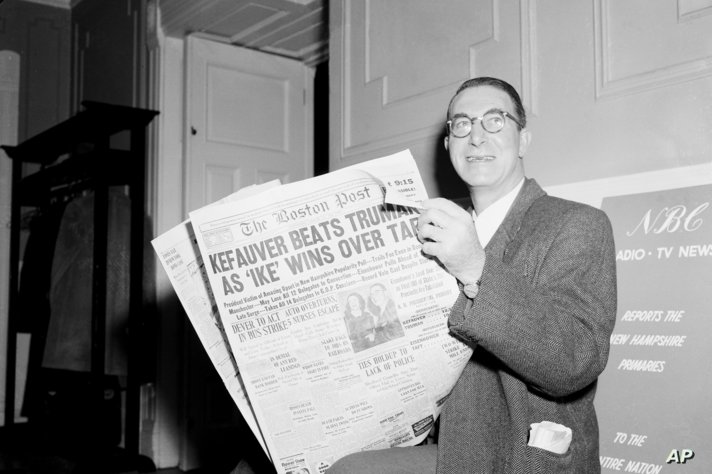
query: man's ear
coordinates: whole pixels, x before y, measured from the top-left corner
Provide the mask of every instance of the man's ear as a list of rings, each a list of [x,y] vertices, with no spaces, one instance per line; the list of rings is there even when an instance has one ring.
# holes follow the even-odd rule
[[[528,129],[525,128],[520,131],[519,144],[519,149],[518,154],[520,158],[525,156],[526,152],[527,151],[531,141],[531,134]]]
[[[447,151],[449,148],[449,136],[445,136],[444,139],[444,147]]]

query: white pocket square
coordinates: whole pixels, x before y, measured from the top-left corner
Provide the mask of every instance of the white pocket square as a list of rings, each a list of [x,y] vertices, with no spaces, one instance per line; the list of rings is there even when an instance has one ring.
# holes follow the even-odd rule
[[[531,426],[528,445],[549,451],[558,454],[565,454],[569,447],[572,439],[572,430],[566,426],[548,421],[543,421],[539,423],[532,423]]]

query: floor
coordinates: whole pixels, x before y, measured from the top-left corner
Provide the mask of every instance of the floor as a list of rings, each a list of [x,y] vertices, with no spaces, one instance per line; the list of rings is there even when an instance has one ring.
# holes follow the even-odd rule
[[[23,428],[16,429],[11,433],[0,427],[0,474],[133,474],[144,473],[177,474],[214,474],[199,470],[183,471],[177,468],[156,470],[155,466],[149,458],[141,456],[131,456],[118,447],[109,448],[93,446],[85,449],[79,446],[60,446],[56,443],[48,443],[45,435]]]
[[[253,437],[240,441],[241,449],[223,452],[206,460],[212,467],[185,471],[176,468],[157,470],[152,460],[146,456],[131,455],[120,447],[121,434],[105,424],[93,422],[93,428],[75,418],[66,415],[58,422],[53,418],[39,418],[35,422],[17,423],[10,428],[0,426],[0,474],[132,474],[145,473],[178,474],[232,474],[239,460],[241,473],[276,474],[274,468]]]
[[[151,467],[146,466],[146,469],[141,469],[137,466],[112,467],[99,465],[92,463],[85,465],[57,456],[19,456],[0,451],[0,474],[99,474],[135,474],[147,472],[162,474],[212,474],[201,470],[184,471],[177,468],[155,470]]]

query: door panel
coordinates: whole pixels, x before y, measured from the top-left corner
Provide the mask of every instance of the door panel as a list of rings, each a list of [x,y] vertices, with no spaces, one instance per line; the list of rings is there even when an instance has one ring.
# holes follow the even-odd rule
[[[187,162],[187,209],[193,210],[247,185],[262,182],[265,177],[277,177],[284,182],[299,180],[313,175],[313,140],[311,130],[313,118],[313,106],[310,100],[313,88],[313,70],[293,60],[193,37],[187,39],[187,132],[186,136]]]

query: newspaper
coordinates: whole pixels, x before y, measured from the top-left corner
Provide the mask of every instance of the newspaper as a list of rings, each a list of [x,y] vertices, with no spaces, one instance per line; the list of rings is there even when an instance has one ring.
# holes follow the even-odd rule
[[[239,410],[249,408],[277,472],[323,472],[341,456],[355,451],[417,444],[424,440],[439,415],[441,406],[470,356],[472,350],[447,334],[447,315],[458,293],[457,282],[434,261],[423,256],[415,233],[419,202],[427,197],[420,175],[408,151],[302,181],[276,187],[267,192],[228,203],[215,204],[190,213],[190,218],[219,317],[219,324],[228,342],[224,349],[232,353],[248,399]],[[384,205],[384,196],[396,204]],[[159,244],[164,254],[171,251]],[[202,318],[213,317],[203,311]]]

